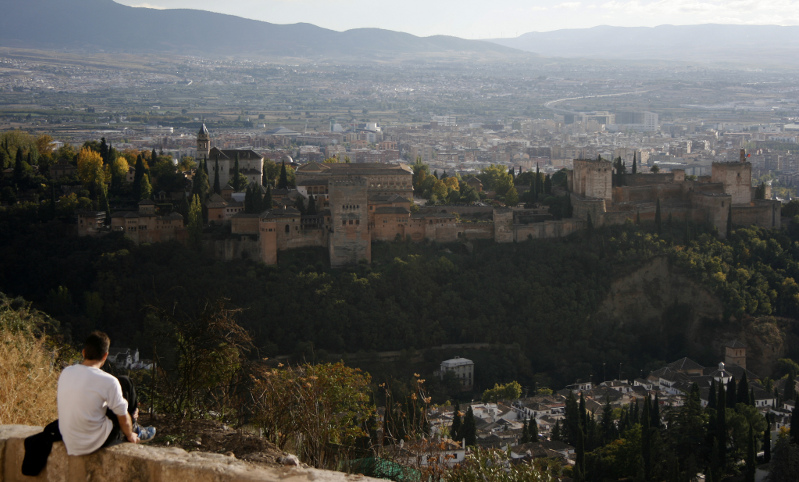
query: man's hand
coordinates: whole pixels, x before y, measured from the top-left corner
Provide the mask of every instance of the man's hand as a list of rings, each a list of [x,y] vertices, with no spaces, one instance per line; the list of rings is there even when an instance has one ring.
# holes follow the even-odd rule
[[[126,438],[130,443],[138,443],[138,435],[133,431],[133,427],[132,420],[129,414],[125,412],[125,414],[121,416],[117,416],[120,424],[120,427]]]

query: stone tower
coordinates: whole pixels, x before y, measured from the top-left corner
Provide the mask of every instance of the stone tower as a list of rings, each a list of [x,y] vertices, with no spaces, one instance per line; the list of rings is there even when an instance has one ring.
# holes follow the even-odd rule
[[[198,133],[197,140],[197,145],[196,160],[203,159],[203,158],[207,159],[209,156],[211,146],[210,145],[210,138],[208,130],[205,124],[203,123]]]
[[[331,214],[331,232],[329,236],[329,250],[331,267],[337,267],[356,263],[363,259],[371,262],[371,239],[368,222],[368,190],[367,179],[360,177],[352,177],[344,179],[329,181],[329,207]]]
[[[736,365],[746,369],[746,352],[747,348],[744,344],[737,340],[725,345],[725,365]]]

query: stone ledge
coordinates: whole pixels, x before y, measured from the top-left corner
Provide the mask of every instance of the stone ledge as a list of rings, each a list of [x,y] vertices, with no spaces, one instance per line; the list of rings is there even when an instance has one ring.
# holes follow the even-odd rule
[[[85,482],[117,480],[149,482],[189,480],[193,482],[260,481],[299,482],[366,482],[380,480],[359,475],[297,467],[276,468],[256,466],[225,455],[197,452],[188,452],[182,449],[129,444],[123,444],[83,456],[67,456],[63,443],[55,443],[44,471],[37,477],[22,476],[21,467],[24,456],[24,439],[29,436],[41,432],[42,428],[22,425],[0,425],[0,479],[7,482],[26,481]]]

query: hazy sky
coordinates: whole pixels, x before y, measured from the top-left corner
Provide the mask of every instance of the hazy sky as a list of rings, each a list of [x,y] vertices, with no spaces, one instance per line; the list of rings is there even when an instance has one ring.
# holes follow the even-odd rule
[[[363,27],[374,27],[406,32],[421,36],[444,34],[467,38],[515,37],[527,32],[590,27],[600,25],[625,26],[654,26],[664,24],[683,25],[709,23],[744,24],[799,25],[799,0],[608,0],[604,1],[518,0],[400,0],[394,2],[354,0],[114,0],[125,5],[158,8],[187,8],[213,11],[281,24],[304,22],[339,31]]]

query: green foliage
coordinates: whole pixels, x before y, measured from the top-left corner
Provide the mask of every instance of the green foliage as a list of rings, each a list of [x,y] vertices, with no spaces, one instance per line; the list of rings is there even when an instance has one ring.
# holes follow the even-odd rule
[[[512,463],[508,453],[497,450],[491,450],[475,449],[471,454],[467,455],[466,460],[446,475],[446,480],[453,482],[555,482],[561,474],[559,466],[546,466],[539,462],[534,464],[522,463]]]
[[[482,402],[493,402],[495,403],[501,400],[506,401],[512,401],[518,399],[521,395],[522,389],[520,383],[513,381],[503,385],[495,384],[493,388],[484,391],[482,397]]]
[[[202,208],[199,196],[195,194],[192,198],[189,210],[187,228],[188,226],[189,240],[190,244],[196,249],[199,249],[201,245],[203,225]]]

